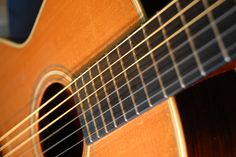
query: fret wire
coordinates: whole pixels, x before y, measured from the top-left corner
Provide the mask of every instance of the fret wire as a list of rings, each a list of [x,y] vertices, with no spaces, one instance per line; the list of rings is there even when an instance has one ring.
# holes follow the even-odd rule
[[[211,11],[207,13],[207,16],[210,22],[210,24],[214,33],[215,37],[216,38],[221,51],[225,61],[228,62],[231,60],[231,59],[228,53],[226,48],[225,47],[224,43],[220,35],[218,27],[215,23],[215,21],[214,17],[212,13],[212,11]],[[208,1],[203,1],[203,4],[206,9],[209,7]]]
[[[139,112],[136,105],[135,104],[134,96],[132,94],[131,86],[130,85],[127,74],[125,71],[125,67],[122,61],[123,60],[120,60],[122,68],[122,70],[124,74],[126,82],[129,82],[127,84],[129,91],[132,96],[131,95],[131,100],[133,104],[134,108],[136,114],[139,115]],[[119,47],[118,46],[117,51],[119,58],[121,58]]]
[[[147,40],[164,27],[170,23],[177,17],[183,13],[185,12],[192,7],[197,4],[200,0],[197,0],[192,2],[187,6],[182,10],[182,11],[178,13],[164,24],[159,28],[156,30],[151,34],[144,40],[142,41],[134,47],[134,49],[136,48]],[[164,44],[164,43],[173,38],[173,37],[187,27],[185,26],[183,26],[183,27],[168,38],[168,40],[167,39],[161,43],[157,46],[154,48],[157,48]],[[136,33],[140,30],[139,29],[137,30],[126,38],[125,40],[116,46],[117,50],[119,50],[118,47],[126,41]],[[120,56],[120,60],[115,61],[112,65],[113,65],[119,61],[123,58],[129,53],[130,53],[132,49],[122,56]],[[201,17],[199,14],[199,17],[194,20],[190,21],[187,25],[191,25]],[[173,5],[177,0],[175,0],[171,2],[168,7],[169,7]],[[149,20],[150,21],[151,21],[162,12],[159,12],[158,14]],[[217,6],[222,3],[219,2],[219,3],[214,4],[214,7],[218,7]],[[147,54],[146,53],[143,57],[138,60],[139,61],[144,58]],[[103,57],[98,61],[100,61],[110,53],[109,53]],[[143,27],[149,23],[150,22],[143,24]],[[133,64],[126,68],[127,69],[129,69]],[[99,74],[101,74],[106,70],[109,68],[109,67],[104,70],[104,71]],[[119,73],[116,77],[120,75]],[[113,48],[110,52],[113,50],[114,50]],[[148,52],[150,53],[153,51]],[[165,8],[166,10],[167,8],[167,7]],[[211,9],[213,8],[214,10],[213,6]],[[97,63],[98,65],[98,62]]]
[[[166,99],[168,97],[166,93],[166,91],[164,87],[162,79],[159,77],[158,77],[158,81],[159,83],[164,96]],[[158,68],[156,67],[158,66],[154,66],[154,69],[157,75],[158,76],[160,76],[160,73]],[[144,26],[142,30],[143,32],[145,39],[147,36],[146,31]],[[151,48],[149,40],[147,40],[147,45],[149,52],[151,49]],[[151,55],[152,62],[155,63],[155,59],[154,58],[153,53],[149,54]]]
[[[218,54],[212,58],[205,63],[203,64],[205,65],[210,63],[214,61],[215,60],[217,60],[215,59],[220,57],[220,55]],[[196,68],[189,73],[183,76],[183,78],[184,78],[190,75],[198,70],[198,68]],[[192,56],[190,54],[188,57],[183,59],[179,64],[181,64],[186,61]],[[175,82],[173,82],[166,87],[167,88],[169,88],[174,84],[178,83],[177,79]],[[151,98],[159,94],[161,91],[157,92],[159,93],[156,93],[149,98]],[[139,106],[145,102],[147,100],[144,100],[144,101],[138,104],[138,106]],[[147,84],[149,84],[157,79],[154,79]],[[130,110],[125,113],[127,113],[133,110],[131,108]],[[235,46],[233,47],[236,47],[236,45],[232,45],[234,46],[231,46],[231,47]],[[175,91],[171,92],[174,93],[175,93]],[[143,88],[142,86],[141,88]],[[172,95],[171,93],[170,95]]]
[[[117,128],[117,124],[115,120],[114,112],[113,112],[110,100],[107,98],[106,99],[108,102],[109,109],[111,113],[113,123],[116,128]],[[105,84],[103,77],[101,77],[101,81],[103,85],[104,86],[102,86],[106,95],[108,96],[107,89],[106,90],[105,86],[106,82]],[[100,73],[101,75],[100,65],[98,64],[97,68],[98,67],[99,74]]]
[[[190,73],[184,76],[185,77],[189,75],[194,72],[194,71],[199,70],[195,68],[193,71],[191,71]],[[220,56],[216,56],[212,58],[208,62],[214,59],[215,58]],[[187,60],[190,57],[188,56],[188,58],[185,58],[182,62]],[[155,96],[157,93],[153,95],[152,97]],[[130,112],[131,110],[128,111],[126,113]],[[178,83],[176,81],[174,83]],[[167,86],[170,86],[171,84]],[[217,55],[219,55],[218,53]],[[142,104],[142,102],[140,104]],[[86,139],[87,137],[85,138]],[[172,67],[172,68],[174,68]],[[120,118],[118,117],[118,118]],[[235,45],[234,45],[235,46]],[[155,80],[155,79],[154,79]],[[173,84],[173,83],[172,84]],[[167,87],[168,88],[168,87]],[[109,124],[108,124],[109,125]],[[93,133],[94,134],[94,133]]]
[[[174,55],[171,53],[169,53],[172,61],[175,68],[176,73],[178,78],[180,82],[181,87],[184,88],[185,88],[185,85],[181,77],[180,72],[176,63]],[[168,51],[171,52],[172,52],[172,48],[170,44],[169,39],[166,43]],[[168,38],[167,35],[165,27],[162,29],[162,33],[165,40],[166,39]],[[157,17],[160,24],[161,25],[163,24],[160,16]]]
[[[149,106],[152,107],[153,106],[149,98],[147,90],[147,87],[146,87],[142,76],[141,73],[140,65],[138,64],[136,64],[137,69],[141,80],[142,86],[144,87],[144,91],[146,98],[148,101]],[[137,62],[137,57],[135,53],[134,54],[135,50],[133,50],[132,53],[132,54],[134,58],[135,62]],[[132,42],[129,38],[128,42],[129,40],[129,44],[131,48],[132,50],[133,48],[133,46]]]
[[[86,137],[82,140],[81,140],[74,144],[70,147],[63,151],[59,154],[56,156],[61,156],[63,154],[77,145],[85,139],[88,137]],[[218,57],[219,57],[219,54],[217,54],[217,56],[216,56],[210,60],[207,62],[208,65],[210,63],[208,62],[213,60],[213,61]],[[190,74],[198,70],[196,67],[194,70],[189,73]],[[142,101],[144,102],[139,103],[139,105],[141,105],[146,101]],[[179,83],[176,81],[171,84],[175,83]],[[127,113],[131,111],[130,109],[129,111],[125,112]],[[155,94],[151,97],[153,97],[157,94]],[[183,77],[183,78],[187,76],[188,74]]]
[[[202,13],[197,17],[191,21],[186,25],[184,26],[168,38],[169,39],[173,38],[173,37],[181,31],[183,30],[194,23],[195,21],[200,20],[198,19],[206,13],[204,12]],[[219,2],[216,2],[212,7],[211,5],[210,9],[213,9],[222,3],[220,0]],[[164,43],[168,40],[166,40],[164,41],[154,48],[158,48],[160,45],[164,45],[162,44]],[[189,6],[188,8],[194,5],[195,4],[197,3],[192,2],[191,4],[193,5],[189,5]],[[152,34],[153,34],[159,30],[157,30],[154,32],[150,35],[149,36],[149,37],[153,35]],[[143,57],[138,60],[140,60],[146,56],[145,54]],[[187,10],[186,8],[188,7],[186,7],[185,10]],[[130,68],[129,66],[127,69]],[[184,11],[184,10],[185,9],[181,10]],[[152,52],[151,50],[150,53]],[[170,19],[169,21],[171,21]],[[163,24],[162,26],[164,26]],[[124,57],[123,55],[122,57]]]
[[[76,78],[70,83],[66,86],[60,91],[48,100],[42,105],[25,118],[19,123],[12,128],[6,133],[2,136],[0,137],[0,141],[1,141],[12,133],[19,127],[23,124],[31,117],[39,111],[60,94],[68,88],[80,78],[89,70],[94,66],[91,66],[86,70],[78,77]],[[102,60],[102,59],[108,55],[115,49],[119,46],[121,45],[130,38],[142,28],[142,27],[140,27],[121,42],[114,48],[105,55],[104,57],[100,58],[98,62]],[[153,17],[147,22],[143,25],[143,27],[149,23],[157,16],[163,12],[175,3],[178,0],[173,0],[165,7]],[[195,4],[196,3],[191,3],[190,6],[186,7],[183,11],[183,12],[185,11]],[[72,97],[72,96],[77,93],[73,93],[68,99]],[[81,88],[76,91],[78,91],[84,87],[81,87]],[[198,1],[200,0],[196,0]],[[171,22],[171,19],[170,20]]]
[[[204,32],[206,29],[209,29],[209,27],[207,27],[203,29],[199,32],[200,34]],[[222,36],[223,36],[230,33],[230,31],[233,31],[231,29],[226,32],[228,33],[224,32]],[[230,45],[232,46],[227,49],[229,49],[233,48],[231,49],[235,48],[236,45],[234,44],[235,45]],[[192,37],[195,38],[196,34]],[[185,42],[180,45],[187,43]],[[207,44],[209,47],[209,43]],[[185,60],[188,58],[183,59]],[[214,58],[209,59],[211,60]],[[204,46],[205,48],[206,46],[207,45]],[[191,70],[190,74],[192,72]],[[16,149],[15,147],[14,151]],[[217,21],[219,20],[218,18]],[[10,154],[9,152],[8,154]],[[231,11],[232,11],[232,10],[231,9]],[[235,28],[235,27],[234,26],[234,28]],[[203,48],[202,47],[202,49],[203,49]],[[21,145],[22,145],[22,144],[21,143]],[[12,149],[12,151],[13,151],[13,150]],[[201,32],[201,33],[200,33],[200,32]]]
[[[107,126],[105,125],[105,121],[103,113],[101,107],[101,103],[99,101],[97,92],[95,92],[95,96],[98,103],[94,104],[98,106],[101,117],[105,132],[108,133]],[[93,90],[96,91],[95,85],[93,80],[92,82]],[[89,73],[91,79],[92,77],[91,70],[89,70]]]
[[[186,75],[183,78],[187,77],[189,75],[199,69],[196,68],[192,71]],[[209,64],[209,62],[216,58],[216,57],[219,57],[219,54],[217,54],[218,55],[212,58],[207,62]],[[186,61],[187,59],[189,59],[190,56],[188,56],[187,58],[184,59],[184,60],[182,60],[180,64],[182,64],[184,61]],[[229,47],[229,49],[232,48],[236,47],[236,45],[233,45],[233,46]],[[130,112],[131,110],[128,111],[125,113]],[[154,95],[152,97],[158,94],[157,93]],[[174,82],[174,83],[177,83],[177,81]],[[168,85],[169,86],[172,84]],[[167,87],[167,88],[169,88]],[[209,44],[208,44],[209,45]],[[196,52],[197,53],[197,52]],[[206,63],[205,63],[206,64]],[[153,65],[152,65],[153,66]],[[173,67],[172,67],[173,68]],[[154,79],[155,80],[155,79]],[[173,84],[173,83],[172,83]],[[141,104],[141,103],[140,103]],[[119,118],[119,117],[118,117]],[[108,125],[109,125],[109,124]]]
[[[91,104],[92,105],[90,101],[90,99],[86,99],[88,100],[89,109],[88,109],[91,115],[93,123],[94,123],[95,131],[98,130],[97,125],[95,121],[94,115],[93,114],[91,110],[92,108]],[[86,97],[88,96],[88,92],[86,87],[83,89],[85,89]],[[84,83],[84,77],[82,77],[81,80],[84,85],[85,81]],[[96,135],[99,139],[100,137],[98,133],[97,132]]]
[[[186,77],[197,70],[199,70],[195,68],[194,70],[189,73],[185,76],[184,75],[184,79]],[[211,60],[216,59],[214,58],[219,57],[219,53],[218,55],[217,53],[218,56],[216,56],[210,59]],[[127,112],[129,112],[128,110]],[[235,46],[235,45],[234,44],[234,46]],[[209,62],[209,61],[208,60],[208,62]],[[205,64],[206,64],[206,63],[205,62]],[[119,117],[118,116],[118,118],[119,118]],[[86,138],[87,138],[87,137],[86,136]]]
[[[89,129],[87,120],[85,114],[86,112],[84,110],[83,104],[79,105],[81,106],[81,110],[85,124],[86,129],[87,129],[89,137],[88,135],[89,139],[90,140],[88,141],[93,142],[91,135],[90,129]],[[81,98],[79,93],[77,94],[79,101],[80,103],[82,99]]]
[[[119,91],[118,93],[118,88],[116,83],[115,80],[116,79],[112,79],[113,85],[115,86],[116,92],[117,97],[118,95],[118,99],[121,103],[121,99],[122,101]],[[120,106],[121,108],[122,114],[124,115],[124,119],[127,123],[128,120],[126,115],[125,114],[124,108],[122,104],[122,102]],[[112,78],[115,78],[115,77],[111,68],[109,68]],[[108,57],[106,57],[108,65],[109,66],[111,66],[110,61]],[[117,52],[118,51],[113,51],[113,53]]]
[[[174,36],[183,30],[191,25],[196,21],[198,20],[202,17],[208,12],[206,11],[203,12],[194,19],[190,21],[187,25],[184,26],[168,38],[169,39],[173,38]],[[207,9],[210,10],[211,10],[215,8],[221,4],[223,2],[221,1],[217,1],[216,3]],[[190,5],[181,11],[183,12],[187,10],[186,8],[188,8],[188,9],[194,5],[196,3],[194,3],[195,1],[190,4],[192,5]],[[164,41],[157,46],[156,45],[155,49],[159,47],[168,40],[166,40]],[[159,30],[157,30],[150,35],[149,34],[149,38],[151,36]],[[145,54],[143,57],[138,60],[140,60],[146,56]],[[144,42],[143,40],[141,43]],[[150,53],[153,51],[148,52]],[[127,69],[130,68],[129,66]],[[177,13],[176,16],[178,15]],[[170,19],[169,21],[171,21]],[[122,57],[124,57],[123,55]]]
[[[37,112],[43,107],[47,104],[53,99],[59,95],[60,93],[66,89],[73,83],[80,78],[82,77],[79,77],[74,80],[62,90],[55,95],[51,98],[45,103],[43,104],[45,105],[41,105],[41,107],[33,112],[30,116],[33,114],[35,114]],[[18,124],[8,132],[2,136],[1,135],[0,141],[10,134],[11,133],[17,128],[23,124],[29,117],[29,116],[26,118]],[[175,0],[174,0],[170,3],[156,15],[156,16],[163,12],[164,11],[169,7],[175,3],[177,1]],[[135,34],[139,29],[137,30],[127,37],[124,41],[119,44],[117,45],[119,45],[123,44],[126,40]],[[155,16],[149,20],[150,21],[144,24],[145,25],[146,25],[153,19],[154,19]],[[89,69],[88,69],[82,73],[81,76],[85,74]],[[194,5],[195,4],[191,4],[188,8]],[[84,87],[85,85],[78,90],[78,91]],[[70,98],[74,95],[71,95],[72,96],[67,98],[69,99]],[[103,59],[102,57],[99,61]],[[106,55],[107,56],[109,53]],[[184,9],[183,11],[185,11]],[[92,68],[91,66],[90,68]],[[186,9],[187,11],[187,8]]]
[[[195,45],[194,42],[191,37],[191,33],[188,27],[185,29],[185,30],[188,40],[190,44],[190,46],[193,52],[196,52],[197,50]],[[206,74],[203,67],[202,66],[199,56],[198,57],[197,53],[193,53],[194,55],[195,60],[200,71],[201,75],[205,76]],[[181,20],[183,25],[186,25],[187,22],[186,21],[184,14],[181,14],[180,17]],[[176,4],[178,11],[181,11],[181,9],[179,1],[177,1]]]

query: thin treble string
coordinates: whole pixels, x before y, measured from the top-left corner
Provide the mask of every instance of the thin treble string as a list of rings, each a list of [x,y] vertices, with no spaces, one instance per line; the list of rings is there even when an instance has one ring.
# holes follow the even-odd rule
[[[88,138],[89,136],[86,137],[74,144],[70,147],[60,153],[55,156],[58,157],[62,155],[68,151],[82,142]],[[214,57],[209,60],[207,64],[209,64],[214,61],[218,59],[220,57],[222,57],[221,54],[216,54],[218,55]],[[196,68],[195,69],[186,75],[185,74],[184,78],[191,74],[192,73],[199,70],[200,69]],[[142,104],[146,102],[144,101],[142,102],[138,105],[136,106],[138,107],[142,105]],[[114,120],[116,120],[122,117],[123,116],[125,115],[120,115],[119,117]],[[126,114],[134,109],[131,109],[124,114]],[[41,156],[46,152],[43,152],[39,155]],[[158,94],[156,94],[151,97],[149,98],[152,98]],[[111,122],[106,125],[106,126],[110,125],[112,122]],[[100,128],[98,131],[100,131],[101,129],[105,129],[104,128]],[[94,134],[97,132],[96,130],[96,132],[95,132],[92,134],[90,136]],[[174,83],[178,83],[176,80]],[[170,86],[171,86],[174,84],[172,83]],[[179,91],[174,91],[177,92]],[[236,46],[235,44],[234,46]],[[205,65],[204,63],[203,65]],[[210,61],[212,62],[209,62]]]
[[[92,68],[97,64],[93,64],[92,66],[87,69],[81,74],[61,90],[56,94],[48,100],[38,108],[26,117],[20,122],[8,131],[2,136],[0,138],[0,142],[12,133],[23,124],[33,116],[36,114],[43,108],[58,96],[64,91],[67,89],[80,78]],[[174,0],[170,3],[164,8],[149,20],[135,31],[127,37],[121,42],[106,54],[97,61],[96,63],[98,63],[108,56],[111,53],[115,50],[126,41],[128,40],[140,30],[148,24],[154,19],[170,7],[178,0]],[[81,89],[89,83],[92,81],[90,81],[82,87],[81,88]],[[106,69],[103,71],[104,72]],[[70,97],[71,98],[73,95]]]
[[[77,93],[84,87],[92,81],[98,77],[105,71],[117,62],[121,60],[124,57],[130,52],[134,49],[136,48],[151,37],[163,27],[165,27],[168,24],[176,18],[182,13],[180,12],[177,14],[172,18],[164,24],[162,26],[162,27],[161,27],[151,34],[137,45],[130,50],[118,60],[109,66],[102,72],[97,76],[91,80],[75,92],[71,95],[65,99],[56,106],[51,110],[48,112],[43,116],[32,124],[22,131],[22,133],[18,134],[17,137],[13,138],[15,139],[19,137],[28,130],[47,116],[54,111],[64,103]],[[182,10],[182,12],[184,12],[191,7],[196,3],[198,2],[196,0],[194,4],[193,1],[189,6]],[[89,95],[90,96],[94,94],[97,90],[101,89],[101,87],[94,92]],[[0,148],[0,150],[4,149],[5,147],[4,148]],[[107,85],[110,81],[106,83]],[[148,24],[146,23],[145,23],[146,25]],[[38,111],[38,110],[39,109],[35,110]],[[143,25],[142,27],[144,27]],[[43,106],[42,104],[41,106]]]
[[[49,125],[53,124],[56,121],[60,118],[65,115],[66,113],[63,115],[59,117],[58,117],[58,119],[57,119],[48,125],[46,126],[48,129]],[[189,25],[190,25],[193,23],[197,20],[197,17],[195,18],[196,19],[189,22]],[[136,61],[139,61],[144,58],[145,56],[144,56],[138,60]],[[198,20],[200,17],[204,15],[203,13],[202,15],[200,14],[198,18]],[[44,131],[46,128],[41,129],[41,132]],[[172,39],[174,34],[168,38],[172,37]],[[188,27],[188,25],[185,25],[185,27]],[[179,30],[179,32],[178,31],[176,33],[178,32],[179,34],[180,30]],[[169,39],[166,39],[166,40],[169,40]],[[166,41],[164,41],[164,44]],[[184,28],[183,26],[182,29]],[[127,68],[126,70],[129,69]],[[67,113],[70,112],[68,111]],[[73,107],[74,109],[75,107]],[[191,22],[193,22],[191,23]],[[131,65],[131,66],[133,66]],[[205,11],[206,12],[206,11]],[[201,16],[200,15],[201,15]],[[70,110],[71,111],[71,110]],[[26,140],[27,141],[27,140]]]
[[[61,140],[54,144],[50,147],[41,153],[40,156],[41,156],[46,153],[51,149],[52,149],[56,146],[61,142],[68,138],[74,134],[82,129],[82,127],[81,127],[77,129],[65,137]],[[105,128],[105,126],[107,126],[113,123],[113,121],[109,122],[108,124],[101,128],[95,131],[95,132],[88,136],[83,138],[83,139],[76,143],[77,146],[80,142],[81,142],[86,139],[90,136],[91,136],[100,131],[100,130]],[[135,109],[132,108],[125,112],[126,113],[121,115],[114,120],[116,120],[120,118],[131,111]],[[183,77],[184,78],[196,71],[200,69],[196,68],[195,69]],[[173,84],[178,83],[178,80],[176,80],[173,82],[169,85],[168,85],[166,89],[167,89],[173,85]],[[138,107],[140,106],[148,100],[145,100],[143,101],[139,104],[136,106]],[[149,98],[151,98],[159,94],[161,91],[158,92],[154,94],[154,95]],[[36,144],[41,144],[42,142],[43,141],[39,142]],[[150,82],[158,80],[156,79],[154,79]],[[217,57],[213,57],[211,60],[212,60]],[[140,87],[142,88],[138,90],[140,90],[145,87]],[[188,57],[192,57],[190,54]],[[71,149],[71,147],[67,148],[70,149]],[[21,155],[21,156],[25,154],[26,152],[25,153]],[[149,84],[145,85],[147,86]],[[221,54],[216,54],[219,55]],[[218,57],[220,56],[216,56]],[[113,107],[115,107],[114,105]],[[77,116],[76,118],[78,118]],[[74,144],[73,146],[75,146]],[[65,152],[64,150],[63,152]]]
[[[12,138],[12,141],[9,141],[9,143],[12,142],[13,140]],[[18,135],[18,136],[19,137],[21,134]],[[46,129],[45,127],[44,129]],[[68,112],[69,112],[69,111],[68,110]],[[62,116],[63,116],[63,115],[62,114]]]
[[[43,143],[51,137],[67,126],[74,121],[79,118],[80,115],[81,117],[81,114],[79,115],[73,119],[68,122],[68,123],[61,127],[57,130],[38,143],[41,144]],[[154,64],[158,64],[158,62],[156,63],[153,64],[155,65],[151,65],[145,69],[139,74],[135,76],[135,77],[130,80],[129,80],[124,84],[117,89],[118,90],[129,83],[130,82],[136,78],[140,75],[144,73],[148,70],[154,66],[156,65]],[[184,42],[173,50],[173,53],[176,49],[177,50],[183,46],[188,42],[186,41]],[[92,107],[90,108],[92,108],[104,100],[106,98],[103,98]],[[114,91],[110,93],[107,97],[108,97],[115,92],[117,91]],[[120,104],[118,103],[116,103],[111,109],[116,106]],[[85,125],[89,125],[93,120],[90,120],[92,121],[90,121]],[[83,125],[78,129],[81,129],[86,126],[84,125]],[[109,109],[105,111],[104,111],[103,115],[104,114],[109,111]],[[95,120],[101,116],[99,115],[95,117]],[[163,75],[169,71],[170,70],[172,69],[169,69],[169,70],[163,73],[162,75]],[[133,92],[133,95],[137,92],[140,90]],[[128,98],[124,98],[121,102],[127,99]],[[151,83],[152,83],[153,79],[152,81],[147,84],[147,85]],[[157,78],[160,77],[162,76],[157,76]],[[201,30],[201,32],[203,31],[205,30]],[[199,33],[201,34],[200,31]],[[86,114],[87,110],[85,113]]]
[[[198,51],[198,53],[202,52],[203,50],[212,44],[214,44],[212,43],[217,41],[214,38],[212,41],[205,45],[201,48]],[[210,26],[209,25],[203,29],[203,32],[202,30],[200,31],[192,37],[191,38],[193,39],[200,34],[204,33],[204,32],[208,30]],[[232,32],[232,30],[233,32],[235,28],[234,26],[236,25],[233,26],[221,35],[223,36],[228,34]],[[181,64],[186,61],[191,57],[192,57],[190,54],[189,56],[177,64]],[[68,135],[68,136],[61,140],[55,144],[54,143],[54,147],[62,141],[69,137],[70,136],[72,135]],[[153,80],[147,84],[145,85],[147,86],[151,83],[157,79],[155,79]],[[81,127],[76,131],[70,134],[73,134],[80,130],[83,126]],[[181,44],[180,47],[181,47],[185,45],[188,42],[185,42],[185,44]],[[38,142],[39,143],[43,143],[45,140],[42,140],[44,141]],[[52,147],[48,148],[48,149],[44,151],[44,153],[49,149],[51,148]],[[113,106],[114,107],[120,103],[118,103]],[[174,49],[173,54],[176,50],[178,49]],[[137,91],[132,94],[134,94],[139,91]],[[94,118],[96,118],[96,119],[100,116],[98,116]],[[65,125],[69,125],[67,124],[72,122],[69,122]],[[126,98],[122,100],[123,102]],[[105,114],[108,110],[104,112]],[[46,139],[47,141],[48,137],[46,137]],[[219,19],[216,20],[219,22]],[[158,94],[161,92],[156,93]],[[150,68],[149,66],[148,70]],[[222,18],[224,19],[223,16]],[[156,65],[151,65],[154,66]],[[170,85],[167,87],[168,88]],[[76,117],[77,118],[80,116]],[[89,124],[91,121],[88,123]],[[195,79],[197,79],[196,77]],[[139,90],[141,90],[140,88]],[[128,97],[130,97],[129,95]],[[56,132],[58,132],[57,130]]]
[[[56,143],[54,144],[50,147],[41,153],[44,154],[55,147],[62,142],[67,139],[74,134],[82,129],[82,127],[80,127],[80,128],[74,131]],[[202,65],[204,66],[212,62],[220,57],[222,57],[222,53],[221,55],[220,53],[213,57],[205,63]],[[212,44],[218,41],[215,40],[217,39],[213,39],[207,44],[203,46],[205,47],[200,48],[201,50],[196,52],[196,53],[200,53],[201,52],[206,48]],[[105,128],[105,126],[107,126],[114,122],[110,122],[102,128],[99,129],[95,132],[88,136],[83,139],[83,140],[79,141],[80,142],[96,133],[98,133],[100,130]],[[200,69],[196,68],[189,73],[184,76],[183,75],[183,79],[187,77],[196,71]],[[191,54],[186,57],[188,58],[186,58],[179,63],[179,65],[186,61],[194,55]],[[142,87],[138,90],[141,90],[153,82],[157,80],[157,78],[155,78],[143,87]],[[173,85],[179,82],[177,81],[179,80],[175,80],[175,81],[168,85],[166,89],[170,88]],[[120,118],[129,112],[133,110],[133,108],[129,110],[124,114],[123,114],[115,119],[116,120]],[[157,93],[150,97],[150,99],[155,96],[161,93],[162,91],[157,92]],[[138,107],[142,105],[143,103],[147,101],[146,99],[136,106]],[[229,50],[236,47],[236,44],[229,47]],[[170,96],[179,91],[177,90],[172,93],[170,93]],[[194,78],[196,79],[191,81],[192,82],[199,78]],[[233,29],[229,30],[232,31],[233,31]],[[159,102],[156,103],[160,103],[161,99]],[[121,100],[124,101],[125,99]],[[232,26],[231,28],[233,28]],[[133,94],[135,94],[134,92]],[[129,95],[128,97],[130,97]],[[40,141],[39,143],[41,143]],[[172,68],[173,70],[173,67]]]
[[[213,57],[213,59],[210,59],[207,64],[209,64],[210,61],[212,62],[212,60],[218,58],[220,54],[217,54],[218,56]],[[230,51],[232,49],[236,47],[235,43],[234,45],[232,45],[228,49]],[[66,151],[62,151],[65,152],[71,148],[68,148]],[[231,30],[232,31],[232,28],[234,29],[232,25]],[[188,74],[185,77],[186,77],[190,74]],[[196,69],[194,71],[198,70],[198,69]],[[120,118],[119,116],[117,119]],[[72,147],[76,145],[73,145]],[[107,125],[109,125],[108,123]],[[102,127],[101,129],[103,129]],[[205,64],[202,64],[205,65]],[[63,154],[63,153],[60,153]],[[111,122],[111,123],[113,123]],[[235,25],[234,25],[235,26]],[[224,34],[224,33],[223,33]],[[224,35],[223,35],[224,36]],[[222,57],[222,56],[221,57]],[[129,112],[129,111],[128,111]],[[123,115],[122,115],[123,116]],[[99,131],[99,130],[98,130]],[[93,133],[94,134],[94,133]],[[83,141],[83,140],[82,140]],[[76,144],[77,145],[77,144]],[[60,154],[59,155],[60,155]]]
[[[56,143],[52,145],[52,146],[45,150],[44,150],[40,156],[46,153],[57,146],[59,144],[70,137],[74,134],[82,129],[82,127],[81,127],[77,129],[62,139]],[[90,136],[90,137],[94,134],[99,132],[100,130],[106,128],[104,127],[110,125],[114,121],[110,122],[102,128],[99,129],[95,131],[95,132],[88,136],[83,139],[83,140],[79,141],[80,142],[87,138]],[[142,87],[137,91],[133,93],[133,95],[137,92],[141,90],[153,82],[157,80],[158,79],[153,79],[152,81],[147,84],[143,87]],[[133,110],[134,109],[131,109],[129,110],[120,116],[114,119],[116,120],[123,117],[126,114]],[[164,89],[167,89],[176,83],[177,83],[177,80],[173,82]],[[161,93],[163,91],[160,91],[158,92],[154,95],[149,98],[151,99],[155,96]],[[199,69],[195,68],[190,74],[188,73],[186,76],[186,77],[197,70]],[[147,101],[148,100],[144,100],[144,101],[140,103],[140,104],[135,107],[137,107],[141,106],[143,103]],[[129,97],[131,96],[126,97],[126,98],[121,101],[123,101]],[[191,56],[191,55],[187,57],[189,58],[193,56]],[[40,144],[41,144],[41,142],[37,142]],[[185,78],[184,76],[183,78]],[[164,97],[163,99],[165,99]],[[172,68],[173,70],[173,67]]]

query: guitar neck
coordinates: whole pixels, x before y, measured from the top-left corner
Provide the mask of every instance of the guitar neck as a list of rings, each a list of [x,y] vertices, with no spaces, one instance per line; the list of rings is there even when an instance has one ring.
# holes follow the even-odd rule
[[[84,134],[87,144],[90,144],[131,120],[168,97],[174,95],[198,80],[230,61],[236,58],[236,45],[235,41],[236,37],[236,28],[234,19],[236,10],[235,1],[231,0],[205,1],[177,0],[171,2],[168,6],[157,14],[110,51],[106,53],[95,63],[82,72],[77,81],[76,85],[79,90],[77,99],[81,105],[79,109],[80,119]]]

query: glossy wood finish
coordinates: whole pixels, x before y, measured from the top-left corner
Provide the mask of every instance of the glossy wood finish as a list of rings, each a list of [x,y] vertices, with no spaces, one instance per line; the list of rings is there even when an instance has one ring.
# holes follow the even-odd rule
[[[174,157],[178,156],[178,152],[176,142],[175,135],[168,106],[167,101],[159,105],[146,112],[142,115],[131,121],[126,125],[120,128],[116,131],[110,135],[109,135],[97,142],[93,145],[94,149],[91,153],[98,157],[107,157],[112,156],[116,157],[125,156],[132,156],[141,157],[145,156],[154,157],[158,156],[167,157]]]
[[[1,40],[0,49],[0,85],[1,89],[0,100],[0,134],[3,134],[31,112],[32,104],[37,84],[44,75],[51,70],[58,69],[65,69],[69,71],[69,75],[78,70],[102,51],[113,42],[136,26],[140,21],[139,16],[130,0],[121,1],[117,0],[113,1],[106,0],[98,1],[74,1],[70,0],[66,1],[58,0],[60,1],[44,1],[38,21],[30,38],[22,45],[10,44],[4,40]],[[94,144],[91,150],[96,156],[132,156],[135,154],[137,156],[157,156],[158,154],[162,156],[176,156],[177,153],[173,129],[171,123],[169,111],[166,103],[164,103],[144,114],[105,138]],[[14,156],[18,156],[29,149],[26,156],[33,156],[34,153],[32,148],[32,142],[26,144],[23,148],[15,153]],[[31,136],[29,131],[11,147],[16,146],[24,139]],[[25,125],[18,129],[11,137],[31,123],[28,121]],[[47,83],[45,87],[57,80],[52,77]],[[12,149],[9,145],[8,150]]]

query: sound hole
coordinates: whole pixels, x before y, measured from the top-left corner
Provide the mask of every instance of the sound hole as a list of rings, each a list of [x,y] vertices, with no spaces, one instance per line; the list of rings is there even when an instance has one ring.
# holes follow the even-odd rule
[[[79,119],[77,118],[78,114],[76,109],[74,109],[61,118],[56,122],[51,125],[39,135],[41,148],[45,157],[49,157],[56,156],[60,154],[63,156],[82,156],[83,142],[77,145],[72,148],[71,147],[80,141],[83,137],[80,127]],[[39,129],[41,130],[61,115],[67,111],[73,106],[75,105],[73,98],[71,98],[64,103],[58,108],[41,121],[39,123]],[[47,113],[51,110],[61,102],[67,98],[72,93],[67,90],[63,92],[52,101],[43,108],[39,113],[39,117],[41,117]],[[45,103],[49,99],[58,92],[64,88],[60,83],[55,83],[48,87],[44,94],[42,99],[41,104]],[[71,124],[70,121],[75,118]],[[69,150],[64,153],[68,148]],[[76,133],[75,131],[79,129]]]

